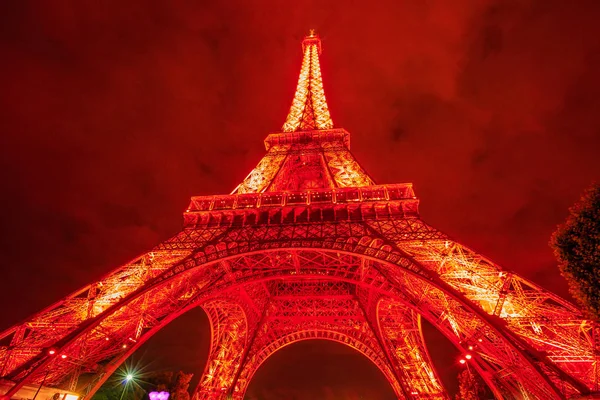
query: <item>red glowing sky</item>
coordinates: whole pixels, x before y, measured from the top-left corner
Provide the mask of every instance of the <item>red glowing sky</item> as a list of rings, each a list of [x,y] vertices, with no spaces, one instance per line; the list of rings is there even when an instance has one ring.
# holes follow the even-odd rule
[[[600,176],[600,27],[600,3],[596,0],[569,2],[559,0],[455,1],[318,1],[200,2],[116,1],[101,2],[59,1],[50,3],[4,2],[0,5],[0,47],[1,53],[0,144],[3,217],[1,221],[2,287],[0,327],[7,327],[176,233],[181,226],[181,213],[191,195],[229,193],[263,155],[262,139],[282,125],[293,95],[301,60],[300,41],[309,28],[316,28],[323,41],[322,67],[326,93],[334,123],[351,131],[353,153],[378,183],[413,182],[420,200],[423,219],[512,270],[566,296],[566,289],[547,244],[550,234],[585,187]]]

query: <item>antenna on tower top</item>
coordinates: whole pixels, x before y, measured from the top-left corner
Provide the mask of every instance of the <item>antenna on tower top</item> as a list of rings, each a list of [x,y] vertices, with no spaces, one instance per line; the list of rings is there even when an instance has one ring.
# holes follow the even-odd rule
[[[310,29],[308,35],[305,36],[302,42],[303,53],[305,51],[306,47],[314,44],[316,46],[318,54],[320,55],[322,51],[321,42],[321,41],[315,30],[316,29]]]

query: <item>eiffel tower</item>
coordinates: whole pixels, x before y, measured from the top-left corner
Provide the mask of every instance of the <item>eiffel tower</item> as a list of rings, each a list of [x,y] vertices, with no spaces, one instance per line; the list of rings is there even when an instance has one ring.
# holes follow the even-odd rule
[[[207,363],[193,399],[242,399],[251,379],[261,364],[279,349],[302,340],[323,339],[342,343],[362,353],[380,369],[400,399],[449,399],[432,362],[422,332],[422,319],[438,329],[463,354],[461,361],[479,373],[497,399],[561,399],[585,397],[598,390],[598,327],[568,302],[469,249],[419,219],[418,200],[411,184],[376,184],[350,153],[350,133],[334,126],[326,103],[319,61],[322,40],[312,31],[302,42],[303,57],[297,89],[281,133],[270,134],[265,138],[266,155],[231,194],[193,197],[184,215],[184,228],[179,234],[85,287],[1,333],[0,368],[6,398],[18,398],[20,389],[34,385],[75,391],[88,400],[115,370],[142,344],[178,316],[194,307],[202,307],[210,319],[211,345]]]

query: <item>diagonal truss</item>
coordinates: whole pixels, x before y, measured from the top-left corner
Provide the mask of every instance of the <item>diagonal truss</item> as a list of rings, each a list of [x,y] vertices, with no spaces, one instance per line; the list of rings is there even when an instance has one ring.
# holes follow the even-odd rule
[[[420,322],[426,319],[464,353],[498,399],[564,399],[598,392],[598,327],[571,304],[514,273],[509,272],[420,220],[417,200],[411,184],[376,185],[350,154],[348,131],[321,125],[324,100],[318,62],[321,42],[312,34],[303,43],[305,55],[299,84],[300,100],[306,100],[299,115],[294,103],[286,124],[297,120],[299,130],[269,135],[265,141],[267,155],[231,195],[193,197],[184,215],[184,230],[146,253],[0,334],[0,376],[9,386],[6,397],[17,397],[23,385],[32,383],[77,390],[88,400],[130,354],[176,317],[194,307],[202,307],[210,318],[212,339],[208,361],[194,395],[195,399],[241,399],[258,367],[276,351],[301,340],[324,339],[344,343],[364,355],[380,369],[400,399],[445,399],[449,398],[429,357]]]

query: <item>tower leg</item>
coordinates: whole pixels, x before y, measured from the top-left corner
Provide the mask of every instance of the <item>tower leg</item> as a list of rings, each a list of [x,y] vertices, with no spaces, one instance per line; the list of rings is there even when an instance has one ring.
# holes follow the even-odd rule
[[[257,329],[261,326],[266,310],[269,297],[268,285],[264,283],[251,283],[224,294],[220,298],[211,300],[202,304],[203,308],[208,315],[211,327],[211,348],[206,366],[197,388],[193,396],[194,400],[211,400],[235,398],[235,388],[247,356],[256,336]]]
[[[420,316],[402,304],[389,299],[383,299],[378,302],[377,312],[379,331],[384,345],[391,355],[395,365],[400,366],[411,395],[415,398],[440,399],[449,399],[435,370],[425,344],[422,334]]]
[[[403,386],[404,392],[411,398],[418,399],[422,398],[443,400],[449,399],[436,372],[426,347],[422,334],[419,315],[402,303],[382,296],[369,289],[357,288],[357,297],[366,319],[371,327],[388,359]]]
[[[212,400],[225,399],[231,390],[247,341],[248,331],[246,317],[242,308],[233,301],[226,299],[218,299],[202,305],[209,318],[211,329],[211,346],[207,363],[193,398],[197,400]]]

